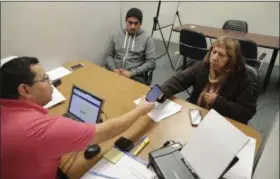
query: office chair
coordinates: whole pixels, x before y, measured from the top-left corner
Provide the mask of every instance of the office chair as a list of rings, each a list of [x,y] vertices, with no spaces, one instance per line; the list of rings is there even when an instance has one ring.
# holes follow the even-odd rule
[[[239,20],[227,20],[223,25],[222,29],[227,30],[231,30],[235,31],[246,32],[247,34],[248,30],[248,26],[247,22]],[[212,40],[210,37],[210,42],[212,45]]]
[[[206,39],[204,35],[202,33],[198,32],[188,29],[182,29],[180,33],[179,48],[180,55],[181,55],[177,63],[176,67],[176,71],[181,68],[184,69],[194,64],[194,60],[203,60],[203,59],[207,52],[208,51],[207,46]],[[178,66],[179,64],[182,58],[183,58],[183,64],[179,69]],[[189,59],[187,58],[194,59],[192,60],[187,60]]]
[[[253,91],[253,95],[257,100],[261,93],[260,79],[260,76],[259,71],[255,68],[251,66],[246,64],[246,72],[249,78],[252,83]]]
[[[179,50],[181,56],[180,57],[178,61],[175,69],[176,71],[182,68],[183,70],[193,65],[196,61],[197,60],[203,60],[204,57],[208,51],[207,46],[206,38],[205,37],[202,33],[198,32],[188,29],[182,29],[180,33]],[[179,69],[178,67],[179,63],[183,57],[183,64]],[[186,92],[190,95],[191,95],[187,88]]]
[[[257,45],[254,41],[246,39],[238,39],[240,46],[241,52],[247,64],[257,69],[260,71],[263,64],[263,60],[266,55],[266,53],[264,53],[258,57],[258,52]]]
[[[222,28],[222,29],[226,29],[235,31],[248,32],[248,26],[247,22],[239,20],[227,20],[224,24]]]

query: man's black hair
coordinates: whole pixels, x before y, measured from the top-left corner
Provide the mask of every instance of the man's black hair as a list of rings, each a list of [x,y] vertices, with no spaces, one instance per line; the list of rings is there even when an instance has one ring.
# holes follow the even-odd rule
[[[126,19],[126,22],[128,18],[133,17],[138,19],[141,25],[142,23],[143,15],[141,10],[137,8],[132,8],[130,9],[129,9],[126,15],[125,21]]]
[[[39,63],[38,59],[34,57],[18,57],[4,64],[0,69],[0,97],[4,99],[18,99],[19,97],[18,88],[20,84],[24,84],[31,85],[33,84],[33,81],[36,75],[31,70],[31,65],[35,65]]]

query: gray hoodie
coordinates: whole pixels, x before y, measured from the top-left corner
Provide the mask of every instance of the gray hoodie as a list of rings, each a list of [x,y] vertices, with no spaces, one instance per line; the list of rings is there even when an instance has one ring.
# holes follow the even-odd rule
[[[137,33],[133,35],[129,35],[126,29],[121,29],[115,34],[111,37],[109,47],[106,54],[106,60],[107,68],[112,71],[117,68],[122,68],[131,72],[132,72],[132,76],[142,76],[149,71],[154,70],[156,66],[155,61],[155,49],[154,45],[153,40],[150,36],[141,29]]]

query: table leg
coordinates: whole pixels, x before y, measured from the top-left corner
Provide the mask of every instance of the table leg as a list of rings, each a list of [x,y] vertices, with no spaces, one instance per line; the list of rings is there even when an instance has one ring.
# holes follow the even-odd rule
[[[267,87],[268,87],[272,71],[275,64],[276,59],[278,52],[278,50],[276,49],[274,49],[273,52],[269,65],[268,69],[267,70],[263,85],[263,91],[264,93]]]

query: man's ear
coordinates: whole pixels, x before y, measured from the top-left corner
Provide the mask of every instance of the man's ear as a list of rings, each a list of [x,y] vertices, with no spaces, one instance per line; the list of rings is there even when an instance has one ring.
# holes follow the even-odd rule
[[[30,88],[30,87],[24,84],[20,84],[18,87],[18,92],[20,97],[22,97],[26,99],[29,99],[31,97]]]

